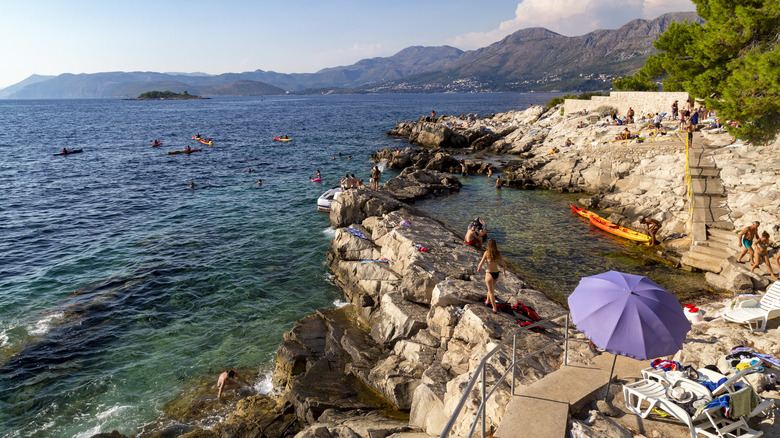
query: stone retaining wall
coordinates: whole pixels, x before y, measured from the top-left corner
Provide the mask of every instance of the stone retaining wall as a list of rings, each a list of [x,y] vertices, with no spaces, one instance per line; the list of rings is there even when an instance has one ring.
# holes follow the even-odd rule
[[[684,92],[624,92],[614,91],[608,96],[593,96],[591,100],[573,99],[566,99],[564,105],[564,112],[567,114],[579,112],[584,109],[591,112],[602,106],[609,106],[617,109],[620,115],[625,115],[629,107],[633,108],[637,116],[651,112],[670,112],[672,103],[677,99],[681,109],[683,104],[689,97],[688,93]]]

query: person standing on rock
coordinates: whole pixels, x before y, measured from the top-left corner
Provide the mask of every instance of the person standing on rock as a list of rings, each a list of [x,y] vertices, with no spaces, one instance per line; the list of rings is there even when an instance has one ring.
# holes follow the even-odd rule
[[[381,179],[381,172],[378,167],[379,166],[375,166],[372,171],[371,176],[371,188],[375,190],[379,190],[379,183]]]
[[[648,232],[651,238],[650,246],[653,246],[657,244],[656,235],[657,231],[662,227],[662,223],[654,219],[647,217],[641,219],[640,223],[645,224]]]
[[[752,249],[753,242],[758,236],[758,229],[760,222],[756,221],[751,225],[747,226],[739,235],[739,247],[744,248],[737,259],[737,263],[741,263],[741,259],[748,251],[751,263],[755,263],[755,254],[753,248]]]
[[[236,371],[232,369],[222,373],[219,377],[217,385],[218,387],[218,399],[221,399],[222,392],[227,390],[234,389],[236,390],[241,388],[243,386],[236,381],[237,379],[245,385],[251,387],[251,385],[240,375]]]
[[[768,232],[764,231],[761,236],[754,244],[756,256],[755,261],[751,270],[751,274],[759,266],[762,260],[765,261],[766,264],[771,276],[774,280],[778,280],[778,277],[773,272],[768,254],[769,240],[769,236]]]
[[[687,121],[685,125],[685,129],[687,133],[687,146],[688,148],[692,148],[693,138],[693,134],[695,129],[694,125],[693,116],[692,116],[687,119]]]
[[[504,271],[503,275],[506,279],[506,272],[507,268],[506,263],[502,255],[498,249],[495,239],[489,239],[488,241],[487,248],[478,266],[478,273],[481,272],[482,264],[486,265],[485,281],[488,289],[486,302],[491,305],[494,313],[497,313],[497,308],[494,287],[500,277],[499,262],[502,262]]]

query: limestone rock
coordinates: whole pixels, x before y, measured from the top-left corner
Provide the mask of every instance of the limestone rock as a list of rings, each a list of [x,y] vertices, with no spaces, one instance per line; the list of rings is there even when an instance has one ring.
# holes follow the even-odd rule
[[[436,123],[422,122],[418,122],[413,126],[409,135],[409,142],[412,144],[429,147],[439,147],[446,146],[448,143],[452,134],[452,130],[445,125]]]
[[[400,293],[394,292],[383,295],[381,299],[380,311],[376,317],[371,330],[371,336],[379,343],[391,345],[398,340],[411,337],[420,330],[426,327],[426,319],[427,309],[424,307],[406,300],[402,297]]]

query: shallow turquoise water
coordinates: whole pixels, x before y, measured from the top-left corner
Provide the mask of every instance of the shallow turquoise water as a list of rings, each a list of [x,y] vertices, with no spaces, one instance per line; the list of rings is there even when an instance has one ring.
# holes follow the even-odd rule
[[[419,207],[455,229],[465,232],[469,222],[478,215],[485,220],[489,231],[488,236],[496,239],[499,247],[514,271],[530,281],[533,286],[563,304],[579,282],[580,278],[612,270],[646,276],[677,296],[693,296],[708,293],[702,275],[676,269],[658,260],[647,246],[609,234],[589,225],[588,221],[572,213],[570,205],[586,194],[564,194],[552,191],[535,190],[495,189],[495,174],[492,179],[482,176],[468,176],[460,178],[464,186],[459,193],[435,200],[419,203]]]

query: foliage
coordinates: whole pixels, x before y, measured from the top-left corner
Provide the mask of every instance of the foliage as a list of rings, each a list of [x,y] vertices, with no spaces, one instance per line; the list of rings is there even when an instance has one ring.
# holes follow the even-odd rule
[[[739,127],[726,127],[733,135],[754,143],[763,143],[775,137],[780,131],[780,32],[780,3],[776,0],[693,0],[704,23],[673,23],[653,44],[661,53],[651,56],[639,71],[628,83],[641,83],[646,79],[661,79],[665,91],[686,91],[693,97],[703,99],[708,108],[717,110],[720,119],[740,121]]]
[[[599,96],[604,95],[600,92],[585,92],[578,95],[568,94],[558,97],[553,98],[545,104],[545,109],[549,109],[564,102],[567,99],[574,99],[589,100],[593,96]]]
[[[168,99],[197,98],[197,96],[190,95],[186,90],[182,93],[176,93],[169,91],[151,91],[140,94],[137,99]]]
[[[622,91],[657,91],[658,87],[654,81],[649,77],[638,73],[634,76],[620,77],[614,79],[612,83],[614,89]]]

